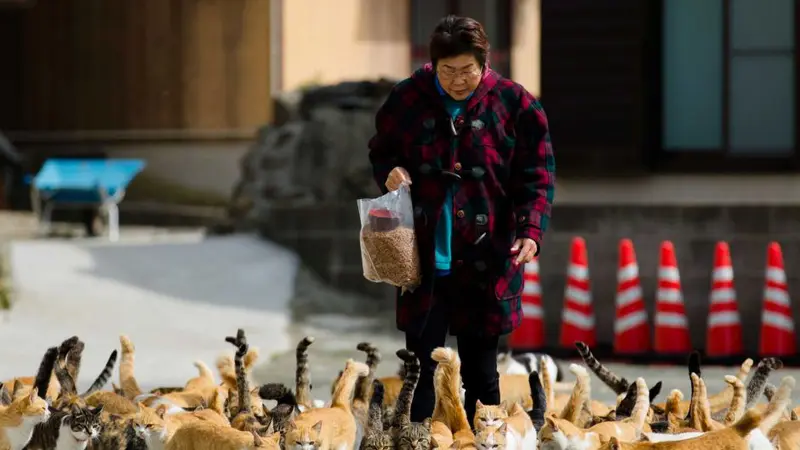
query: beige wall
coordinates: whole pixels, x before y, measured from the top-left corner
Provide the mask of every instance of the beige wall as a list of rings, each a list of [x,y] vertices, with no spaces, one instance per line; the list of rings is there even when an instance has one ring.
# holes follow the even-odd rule
[[[511,64],[512,76],[514,80],[524,86],[527,90],[535,95],[540,95],[540,41],[541,33],[540,10],[540,0],[512,0],[512,37]]]
[[[406,77],[410,72],[410,6],[408,0],[282,0],[283,27],[282,68],[282,90],[292,90],[310,82],[331,83],[348,80],[371,79],[383,76],[398,79]]]

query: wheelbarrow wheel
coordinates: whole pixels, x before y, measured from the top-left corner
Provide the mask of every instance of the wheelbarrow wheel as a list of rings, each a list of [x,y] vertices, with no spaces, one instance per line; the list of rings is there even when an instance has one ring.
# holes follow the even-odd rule
[[[83,223],[87,237],[95,237],[100,236],[103,232],[105,225],[100,213],[96,208],[91,208],[83,210]]]

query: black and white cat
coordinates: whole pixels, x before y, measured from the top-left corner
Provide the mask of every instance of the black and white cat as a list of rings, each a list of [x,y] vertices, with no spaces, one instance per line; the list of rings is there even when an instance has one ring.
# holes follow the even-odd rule
[[[69,412],[63,411],[54,411],[46,422],[36,425],[31,439],[26,446],[25,450],[83,450],[87,448],[89,441],[98,437],[101,426],[100,416],[103,407],[99,406],[95,408],[83,408],[73,405]]]

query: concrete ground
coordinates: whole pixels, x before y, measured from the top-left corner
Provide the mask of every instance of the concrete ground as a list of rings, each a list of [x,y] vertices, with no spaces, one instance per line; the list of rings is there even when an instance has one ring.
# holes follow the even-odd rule
[[[0,379],[33,374],[45,349],[74,334],[86,341],[80,385],[87,386],[102,368],[111,350],[118,348],[118,334],[127,333],[137,346],[137,377],[144,388],[181,384],[196,373],[191,363],[199,358],[211,365],[220,354],[233,352],[223,338],[242,326],[247,331],[251,345],[260,349],[262,358],[254,374],[258,382],[277,381],[293,385],[295,363],[294,346],[306,334],[317,338],[310,350],[311,369],[315,398],[329,400],[331,382],[348,358],[364,359],[364,355],[354,349],[359,342],[369,341],[381,348],[383,358],[378,375],[394,374],[400,364],[394,353],[403,346],[403,337],[383,318],[366,318],[348,314],[314,314],[312,295],[327,301],[346,302],[346,294],[332,294],[328,288],[301,274],[296,256],[281,247],[251,236],[206,237],[200,230],[173,230],[156,228],[124,227],[120,243],[110,243],[102,239],[33,239],[30,216],[0,214],[0,239],[5,239],[13,287],[13,307],[0,323]],[[685,367],[638,366],[609,363],[610,368],[631,381],[642,375],[650,384],[663,380],[662,399],[675,387],[690,394]],[[723,375],[736,373],[736,368],[704,367],[704,376],[712,392],[724,387]],[[594,377],[592,397],[609,403],[616,397]],[[800,369],[782,369],[770,378],[777,385],[784,374],[800,378]]]

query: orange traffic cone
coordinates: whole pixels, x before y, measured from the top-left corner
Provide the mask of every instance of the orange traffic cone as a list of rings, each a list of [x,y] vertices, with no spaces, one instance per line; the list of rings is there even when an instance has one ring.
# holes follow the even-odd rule
[[[768,247],[766,274],[760,340],[759,354],[763,356],[787,356],[796,354],[796,343],[793,318],[781,248],[777,242],[771,242]]]
[[[624,239],[620,241],[619,250],[618,287],[617,286],[614,352],[618,354],[639,354],[648,352],[650,348],[650,339],[648,327],[648,318],[643,298],[639,277],[639,271],[632,240]]]
[[[734,287],[734,276],[729,247],[726,242],[720,241],[716,246],[711,290],[706,343],[706,355],[713,357],[721,357],[738,355],[742,354],[742,328],[736,300],[736,293]]]
[[[658,272],[658,286],[656,296],[656,304],[654,350],[660,354],[687,354],[692,351],[687,318],[681,288],[680,278],[674,246],[669,240],[661,243],[660,256],[660,266]]]
[[[542,304],[542,293],[539,274],[539,264],[537,258],[524,266],[524,287],[522,297],[522,306],[523,318],[520,326],[510,334],[508,345],[512,351],[531,351],[543,348],[545,343],[545,335]]]
[[[571,249],[571,257],[567,272],[567,278],[565,290],[559,343],[562,348],[574,348],[575,341],[581,341],[592,347],[596,345],[595,326],[595,320],[592,302],[586,242],[582,237],[575,237],[572,242]]]

